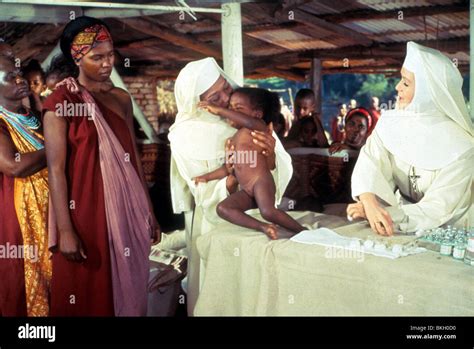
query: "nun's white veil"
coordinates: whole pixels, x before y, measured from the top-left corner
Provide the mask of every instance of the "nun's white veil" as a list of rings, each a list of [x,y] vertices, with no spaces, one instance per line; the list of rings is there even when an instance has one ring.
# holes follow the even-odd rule
[[[403,66],[415,75],[415,92],[414,97],[410,104],[403,109],[383,111],[380,119],[374,131],[378,134],[387,150],[410,165],[428,170],[436,170],[448,165],[474,147],[473,126],[466,107],[461,89],[463,80],[461,74],[450,59],[437,50],[425,47],[408,41],[406,58]]]
[[[232,79],[227,76],[217,63],[214,58],[210,57],[188,63],[180,72],[175,83],[175,95],[178,111],[174,124],[170,128],[169,138],[172,148],[196,160],[208,160],[215,159],[216,155],[216,149],[223,149],[223,145],[226,139],[234,134],[235,130],[219,117],[197,107],[199,100],[199,96],[209,89],[216,82],[220,76],[223,76],[233,88],[239,87]],[[195,148],[199,145],[199,149]]]

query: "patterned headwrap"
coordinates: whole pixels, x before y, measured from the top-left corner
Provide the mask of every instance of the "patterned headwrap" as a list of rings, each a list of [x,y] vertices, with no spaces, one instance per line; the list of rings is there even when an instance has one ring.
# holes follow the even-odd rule
[[[369,111],[367,109],[360,107],[352,109],[346,114],[345,118],[345,122],[347,123],[351,117],[352,117],[358,114],[364,116],[367,120],[367,129],[370,133],[372,126],[373,122],[373,118]]]
[[[105,26],[98,24],[92,26],[85,29],[81,32],[76,35],[71,45],[71,55],[75,62],[79,62],[85,55],[99,44],[108,41],[112,41],[111,35]]]

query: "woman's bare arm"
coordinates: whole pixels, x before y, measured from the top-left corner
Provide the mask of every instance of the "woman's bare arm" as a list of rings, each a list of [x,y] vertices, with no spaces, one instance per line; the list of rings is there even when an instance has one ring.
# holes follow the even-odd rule
[[[23,178],[30,176],[36,173],[46,167],[46,155],[44,149],[24,154],[20,154],[17,150],[10,136],[0,130],[0,172],[10,177]]]
[[[56,116],[54,112],[47,112],[44,117],[45,138],[46,152],[48,159],[49,183],[51,196],[57,217],[57,225],[60,232],[63,231],[74,230],[71,220],[69,210],[68,189],[65,171],[66,171],[66,154],[67,146],[66,142],[67,136],[67,122],[64,118]]]
[[[44,126],[46,153],[48,161],[49,185],[53,206],[56,216],[56,224],[59,235],[59,249],[66,259],[72,262],[81,262],[87,258],[82,243],[73,226],[70,213],[70,207],[66,174],[67,134],[67,122],[65,118],[56,116],[55,112],[49,111],[44,115]]]

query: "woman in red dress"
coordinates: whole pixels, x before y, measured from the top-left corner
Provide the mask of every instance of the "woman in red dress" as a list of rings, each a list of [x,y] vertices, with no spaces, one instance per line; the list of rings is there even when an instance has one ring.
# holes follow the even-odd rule
[[[45,153],[39,118],[22,105],[22,100],[30,94],[26,80],[21,77],[21,73],[15,65],[11,49],[8,45],[0,43],[0,316],[47,316],[49,312],[49,289],[51,274],[51,266],[47,244],[47,231],[48,189]]]
[[[57,235],[57,244],[52,243],[60,252],[53,255],[53,273],[51,297],[51,316],[146,316],[147,285],[149,269],[148,258],[151,237],[156,241],[159,237],[159,227],[153,214],[133,134],[133,115],[130,97],[126,91],[111,86],[109,78],[113,68],[114,58],[113,44],[109,32],[102,21],[88,17],[79,17],[67,25],[61,38],[62,53],[79,67],[78,81],[70,78],[63,81],[43,105],[47,157],[50,177],[52,202],[50,232],[52,239]]]

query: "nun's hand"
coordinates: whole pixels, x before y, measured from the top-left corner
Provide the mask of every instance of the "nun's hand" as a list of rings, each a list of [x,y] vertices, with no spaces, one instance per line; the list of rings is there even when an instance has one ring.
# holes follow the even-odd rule
[[[348,218],[350,217],[350,220],[356,219],[358,218],[367,219],[364,208],[363,204],[360,202],[357,203],[349,204],[346,210]]]
[[[253,142],[257,145],[262,148],[262,154],[267,157],[267,162],[268,166],[271,170],[275,169],[276,165],[275,160],[275,149],[276,141],[272,134],[273,132],[273,125],[274,124],[270,123],[267,132],[258,131],[256,130],[252,131],[251,135],[253,136]]]
[[[387,236],[393,236],[393,222],[391,217],[389,213],[381,206],[376,197],[373,193],[365,193],[360,195],[360,199],[363,205],[367,220],[368,220],[371,227],[374,232],[380,235]]]
[[[197,107],[205,110],[213,114],[218,115],[221,108],[207,101],[199,101]]]

